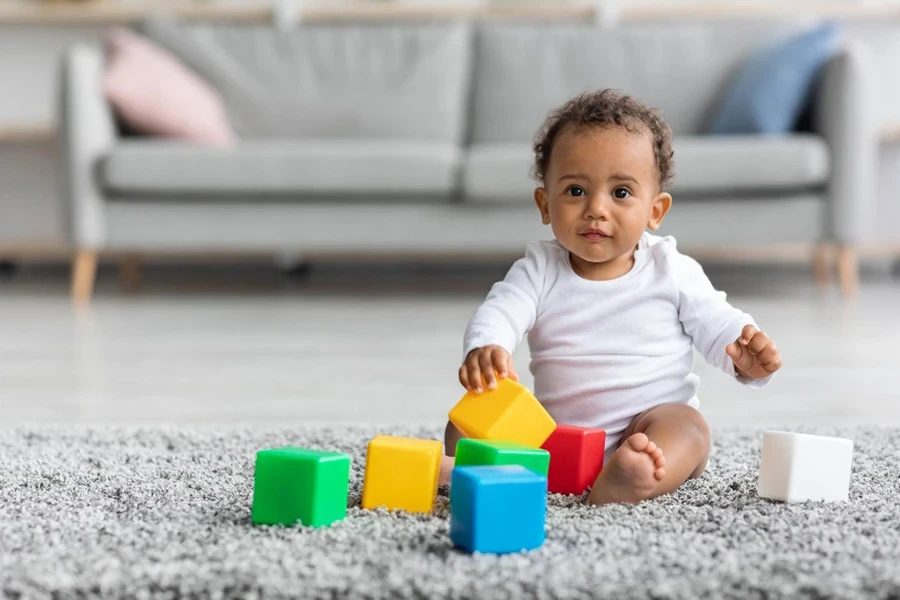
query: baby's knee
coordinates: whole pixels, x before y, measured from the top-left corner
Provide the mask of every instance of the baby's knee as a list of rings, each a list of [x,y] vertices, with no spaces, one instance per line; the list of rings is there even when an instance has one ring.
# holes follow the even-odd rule
[[[678,437],[683,440],[690,440],[695,447],[708,453],[710,445],[710,428],[706,420],[698,410],[686,404],[665,404],[650,410],[640,417],[632,433],[637,432],[648,433],[658,429],[669,430],[674,430],[678,432]]]
[[[699,411],[692,407],[684,407],[687,409],[686,416],[695,432],[695,438],[697,447],[702,458],[696,468],[689,476],[692,480],[698,478],[705,472],[709,457],[711,442],[711,431],[708,423]]]
[[[455,456],[457,442],[464,437],[463,435],[453,423],[448,421],[448,422],[445,428],[444,445],[444,453],[448,456]]]
[[[695,408],[688,406],[686,406],[690,420],[697,430],[701,438],[706,444],[708,446],[710,442],[711,430],[708,423],[701,413]]]
[[[697,444],[708,453],[711,441],[711,431],[709,425],[706,420],[696,408],[685,405],[680,407],[680,412],[688,429],[694,433],[694,438]]]

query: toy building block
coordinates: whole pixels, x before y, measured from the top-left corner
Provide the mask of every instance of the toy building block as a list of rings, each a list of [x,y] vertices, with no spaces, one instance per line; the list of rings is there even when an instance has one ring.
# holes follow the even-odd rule
[[[520,465],[533,471],[540,475],[547,476],[550,460],[550,453],[545,450],[522,445],[511,442],[491,440],[478,440],[467,438],[461,438],[457,445],[454,466]]]
[[[554,493],[579,495],[592,485],[603,466],[606,439],[606,430],[563,425],[559,425],[541,447],[550,452],[550,464],[548,478],[548,490]]]
[[[556,424],[540,403],[528,389],[509,378],[499,379],[496,390],[490,390],[477,394],[470,392],[466,394],[449,413],[450,421],[468,438],[509,441],[532,447],[539,448],[555,428]]]
[[[431,512],[437,493],[442,447],[442,442],[381,435],[372,439],[368,445],[362,500],[362,507],[368,509],[383,507],[393,510],[405,510],[409,512]]]
[[[297,522],[314,527],[326,526],[346,517],[349,484],[350,456],[342,453],[326,452],[295,447],[284,447],[259,451],[256,456],[252,510],[252,522],[258,524],[279,524],[290,526]]]
[[[766,431],[763,437],[758,492],[760,497],[787,502],[796,502],[810,500],[839,501],[848,499],[853,447],[852,440],[840,438],[775,431]]]
[[[450,521],[450,537],[455,545],[469,552],[493,553],[500,554],[534,549],[542,545],[545,539],[546,503],[546,478],[520,465],[476,466],[455,467],[452,473],[450,497],[451,514]]]

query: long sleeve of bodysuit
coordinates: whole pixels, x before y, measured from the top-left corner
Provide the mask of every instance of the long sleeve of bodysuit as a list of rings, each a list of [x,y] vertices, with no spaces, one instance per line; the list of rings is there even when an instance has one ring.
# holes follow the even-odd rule
[[[500,346],[512,354],[524,336],[534,325],[537,315],[548,261],[546,253],[539,243],[530,243],[527,247],[525,256],[514,263],[503,280],[494,284],[485,300],[475,312],[466,330],[464,340],[464,358],[474,349],[490,345]]]
[[[679,317],[686,333],[692,338],[694,346],[710,364],[714,365],[726,373],[755,388],[764,386],[772,376],[761,379],[751,379],[737,375],[732,359],[726,354],[725,347],[739,337],[743,328],[749,324],[756,326],[752,317],[727,302],[725,293],[715,289],[700,265],[693,259],[677,252],[672,252],[670,258],[677,288],[679,307]]]

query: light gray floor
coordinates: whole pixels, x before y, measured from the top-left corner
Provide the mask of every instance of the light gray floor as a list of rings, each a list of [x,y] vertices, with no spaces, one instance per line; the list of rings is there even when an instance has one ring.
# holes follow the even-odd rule
[[[167,284],[164,275],[136,296],[119,293],[108,275],[91,310],[77,314],[68,303],[64,282],[24,276],[0,283],[0,425],[34,422],[126,423],[293,423],[313,420],[379,422],[440,422],[462,392],[456,379],[464,325],[496,274],[489,269],[469,275],[457,272],[432,275],[360,272],[315,276],[309,284],[286,286],[265,277],[209,285]],[[900,283],[884,276],[866,284],[856,302],[847,303],[795,276],[723,272],[712,279],[731,293],[732,301],[752,314],[782,348],[785,368],[765,391],[746,390],[701,362],[696,367],[703,381],[700,393],[705,414],[714,424],[809,425],[900,424]],[[526,347],[515,358],[528,386]]]

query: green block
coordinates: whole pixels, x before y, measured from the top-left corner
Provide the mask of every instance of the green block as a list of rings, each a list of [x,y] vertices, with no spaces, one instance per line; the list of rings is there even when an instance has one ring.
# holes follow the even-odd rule
[[[549,468],[550,458],[549,452],[543,449],[530,447],[511,442],[501,441],[481,440],[464,438],[458,441],[454,466],[486,465],[520,465],[540,475],[547,476]]]
[[[291,526],[297,522],[314,527],[326,526],[346,516],[349,485],[350,456],[342,453],[327,452],[294,447],[285,447],[258,451],[256,459],[252,513],[252,521],[256,524],[282,525]]]

